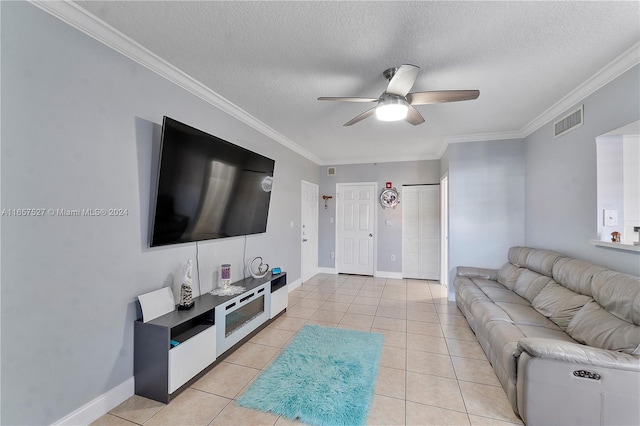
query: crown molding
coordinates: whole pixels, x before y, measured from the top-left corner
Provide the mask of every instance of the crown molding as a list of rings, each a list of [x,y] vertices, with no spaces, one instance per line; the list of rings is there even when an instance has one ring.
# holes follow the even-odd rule
[[[607,65],[553,105],[521,129],[524,137],[528,136],[548,123],[552,121],[565,112],[580,103],[589,96],[630,69],[634,66],[640,63],[640,41],[628,49]]]
[[[504,140],[511,139],[519,139],[527,136],[520,130],[518,131],[510,131],[490,133],[475,134],[459,135],[447,138],[447,143],[461,143],[479,141]]]
[[[164,60],[111,26],[70,1],[60,1],[28,0],[35,6],[118,52],[175,84],[268,137],[316,164],[320,165],[322,160],[228,100],[210,89],[195,79]]]
[[[595,92],[636,65],[640,63],[640,41],[628,49],[599,71],[519,130],[493,133],[460,135],[447,138],[443,154],[448,143],[457,143],[494,140],[517,139],[525,138],[576,105]]]
[[[364,164],[381,163],[398,162],[417,161],[440,160],[441,155],[436,154],[434,155],[408,156],[386,157],[364,157],[357,160],[349,159],[350,160],[338,159],[321,160],[323,161],[318,165],[322,166],[334,166],[343,165]]]

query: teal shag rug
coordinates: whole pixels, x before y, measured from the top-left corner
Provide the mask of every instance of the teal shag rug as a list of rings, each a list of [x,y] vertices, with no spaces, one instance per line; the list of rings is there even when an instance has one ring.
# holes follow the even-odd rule
[[[383,339],[381,334],[307,325],[302,328],[288,346],[267,370],[263,372],[237,401],[238,405],[258,410],[271,412],[293,420],[297,419],[310,425],[365,425],[368,413],[372,400],[377,377]]]

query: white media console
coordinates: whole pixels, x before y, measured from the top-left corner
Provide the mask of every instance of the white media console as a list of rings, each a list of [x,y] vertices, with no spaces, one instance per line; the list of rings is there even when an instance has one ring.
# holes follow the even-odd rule
[[[244,293],[232,296],[214,296],[208,293],[194,298],[194,307],[186,311],[175,310],[145,323],[139,319],[135,322],[134,335],[134,360],[135,394],[166,403],[204,374],[218,361],[232,352],[286,309],[288,302],[288,292],[285,273],[274,275],[270,273],[262,278],[249,278],[233,283],[234,286],[241,286],[247,288]]]

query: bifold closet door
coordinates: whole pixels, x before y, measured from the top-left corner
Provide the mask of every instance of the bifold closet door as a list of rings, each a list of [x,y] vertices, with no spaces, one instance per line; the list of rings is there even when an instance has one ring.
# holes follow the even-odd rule
[[[440,256],[440,208],[439,204],[440,198],[440,185],[414,185],[412,186],[403,186],[401,202],[403,211],[402,268],[403,278],[439,280]]]

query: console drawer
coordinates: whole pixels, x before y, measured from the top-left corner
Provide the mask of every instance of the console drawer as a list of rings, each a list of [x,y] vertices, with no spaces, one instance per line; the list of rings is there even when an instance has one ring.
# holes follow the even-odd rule
[[[216,326],[213,325],[170,350],[169,357],[168,394],[172,393],[205,368],[215,361],[216,357]]]

